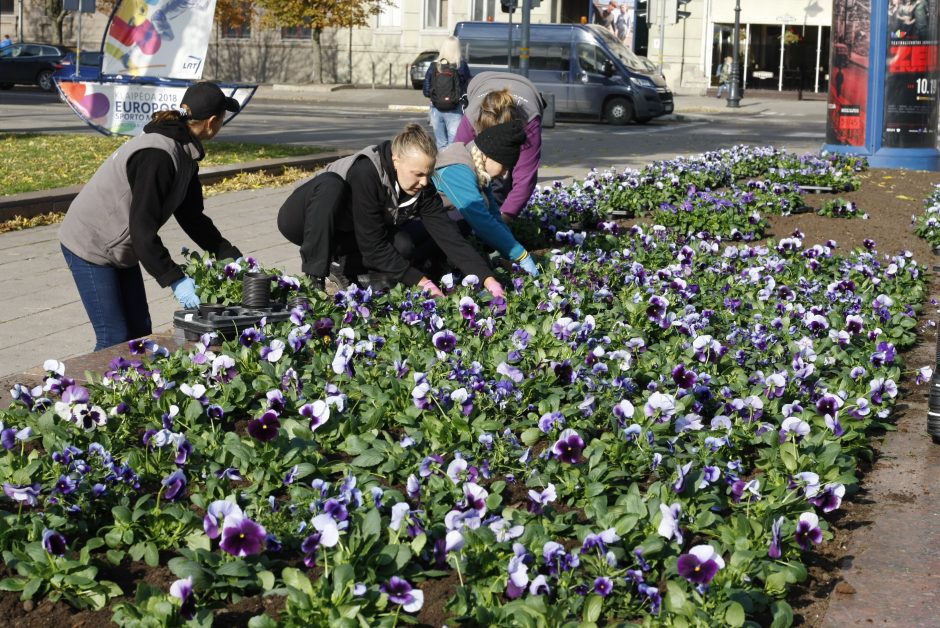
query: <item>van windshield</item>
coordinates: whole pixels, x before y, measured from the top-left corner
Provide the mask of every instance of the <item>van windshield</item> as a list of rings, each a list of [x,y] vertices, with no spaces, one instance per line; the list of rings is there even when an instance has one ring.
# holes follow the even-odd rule
[[[649,68],[643,62],[640,58],[627,48],[608,30],[603,28],[598,27],[591,30],[603,39],[609,50],[630,70],[645,74],[650,72]]]

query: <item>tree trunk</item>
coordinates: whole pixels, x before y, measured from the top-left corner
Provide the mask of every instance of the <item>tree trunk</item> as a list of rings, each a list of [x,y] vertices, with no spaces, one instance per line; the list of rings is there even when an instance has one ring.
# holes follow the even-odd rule
[[[315,73],[313,79],[316,82],[323,83],[323,62],[321,37],[322,33],[322,29],[316,27],[313,31],[313,41],[316,48],[317,62],[315,68]]]
[[[60,11],[58,15],[55,16],[54,21],[57,39],[56,43],[61,46],[63,42],[63,37],[64,23],[66,15],[66,11]]]
[[[64,10],[62,0],[46,0],[45,5],[45,15],[52,21],[55,32],[55,44],[62,45],[63,41],[63,31],[66,14]]]

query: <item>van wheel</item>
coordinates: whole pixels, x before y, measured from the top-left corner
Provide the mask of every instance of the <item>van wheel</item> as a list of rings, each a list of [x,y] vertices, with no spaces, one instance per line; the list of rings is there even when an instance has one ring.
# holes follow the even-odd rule
[[[604,115],[608,123],[616,125],[627,125],[633,117],[633,107],[629,100],[622,98],[614,98],[607,102],[604,109]]]

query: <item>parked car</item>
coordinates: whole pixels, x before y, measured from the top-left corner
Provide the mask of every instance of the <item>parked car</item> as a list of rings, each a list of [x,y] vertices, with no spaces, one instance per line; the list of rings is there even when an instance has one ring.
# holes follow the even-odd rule
[[[99,79],[103,60],[103,53],[96,51],[81,51],[80,56],[76,60],[76,52],[70,52],[61,60],[62,67],[56,70],[54,74],[55,78],[78,78],[82,80],[91,81]],[[80,60],[80,64],[75,62]]]
[[[53,75],[55,71],[63,67],[63,59],[71,50],[63,46],[48,44],[23,42],[14,44],[0,50],[0,89],[9,89],[17,84],[24,85],[37,85],[45,91],[51,91],[54,87]]]
[[[603,120],[616,125],[623,125],[633,121],[641,124],[673,112],[673,95],[664,78],[652,62],[644,61],[627,48],[608,30],[596,25],[564,24],[532,24],[530,30],[529,53],[529,78],[542,93],[553,94],[556,113]],[[521,42],[520,25],[491,22],[458,22],[454,34],[458,37],[473,75],[486,71],[507,71],[508,28],[512,28],[513,53],[513,70],[518,70],[518,47]]]
[[[438,51],[432,50],[427,50],[422,52],[415,58],[410,66],[409,74],[412,85],[414,89],[422,89],[425,76],[431,63],[438,57]]]

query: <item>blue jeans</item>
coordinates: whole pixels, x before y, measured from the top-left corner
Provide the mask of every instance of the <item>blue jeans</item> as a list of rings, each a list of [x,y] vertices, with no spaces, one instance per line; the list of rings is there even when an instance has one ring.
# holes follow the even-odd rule
[[[96,335],[95,351],[151,334],[152,324],[140,266],[123,269],[93,264],[77,256],[63,245],[62,251]]]
[[[433,129],[436,143],[438,149],[442,149],[454,141],[459,125],[463,115],[461,108],[459,107],[451,111],[441,111],[432,105],[430,108],[430,115],[431,125]]]

